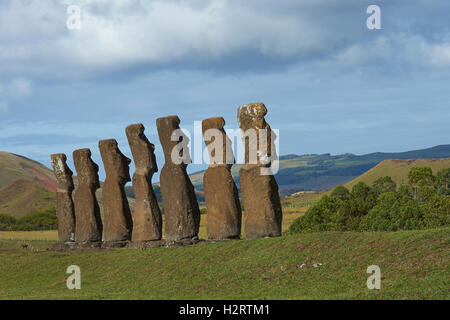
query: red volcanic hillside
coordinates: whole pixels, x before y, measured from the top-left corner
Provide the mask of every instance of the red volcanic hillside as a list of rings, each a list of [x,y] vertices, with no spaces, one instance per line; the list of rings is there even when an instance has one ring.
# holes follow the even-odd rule
[[[25,216],[33,213],[38,210],[54,206],[55,205],[54,194],[56,190],[56,182],[52,171],[43,165],[33,160],[17,155],[5,152],[0,152],[0,214],[6,214],[17,217]]]

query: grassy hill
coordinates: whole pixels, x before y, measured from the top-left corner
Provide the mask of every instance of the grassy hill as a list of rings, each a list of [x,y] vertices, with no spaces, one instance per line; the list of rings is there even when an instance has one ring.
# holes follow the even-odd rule
[[[356,178],[386,159],[408,159],[431,158],[450,158],[450,145],[442,145],[434,147],[420,150],[396,153],[372,153],[364,155],[345,154],[339,155],[321,154],[323,155],[288,155],[280,157],[280,170],[275,176],[279,186],[280,193],[283,195],[291,194],[300,191],[316,191],[318,192],[331,189],[338,185],[344,184]],[[203,190],[203,176],[204,172],[198,172],[190,176],[194,185],[197,190]],[[232,169],[232,175],[238,184],[238,174],[240,169],[240,165],[235,165]]]
[[[450,299],[448,269],[450,246],[450,228],[429,230],[389,232],[327,232],[285,236],[277,238],[216,242],[184,247],[155,248],[146,250],[117,249],[104,252],[95,251],[70,253],[45,251],[53,242],[43,241],[31,241],[29,249],[20,249],[22,241],[1,240],[0,248],[0,299]],[[81,290],[70,290],[66,289],[67,267],[74,264],[81,268]],[[378,265],[381,270],[381,290],[368,290],[366,286],[368,275],[366,271],[369,265]]]
[[[450,168],[450,158],[445,158],[441,159],[417,159],[405,160],[393,159],[385,160],[355,179],[349,182],[345,185],[349,190],[360,181],[370,185],[376,180],[381,177],[390,176],[397,185],[406,184],[408,181],[408,173],[413,166],[427,166],[431,168],[434,174],[438,171],[444,168]]]
[[[48,168],[40,163],[22,156],[0,151],[0,214],[7,214],[16,217],[22,217],[33,213],[39,210],[55,206],[55,198],[54,193],[56,190],[56,182],[53,172]]]
[[[16,180],[24,180],[31,181],[50,191],[56,191],[56,184],[53,172],[48,168],[40,163],[22,156],[6,152],[0,151],[0,188],[4,187]]]
[[[358,177],[384,160],[389,159],[445,158],[450,158],[450,145],[442,145],[427,149],[397,153],[374,153],[363,155],[355,155],[351,154],[335,155],[326,154],[318,155],[289,155],[280,157],[280,170],[275,176],[278,182],[280,195],[287,195],[301,191],[310,190],[318,192],[331,189],[338,185],[347,183]],[[0,213],[4,213],[17,216],[21,216],[32,213],[29,208],[43,209],[54,205],[54,198],[41,190],[44,189],[53,193],[56,189],[55,179],[51,170],[38,162],[16,155],[0,151]],[[203,171],[189,175],[195,187],[197,196],[200,202],[204,202],[203,185]],[[28,186],[25,193],[17,189],[17,181],[31,181],[35,186]],[[131,186],[127,186],[126,190],[132,209],[134,206],[134,193]],[[235,165],[232,169],[232,174],[239,187],[238,175],[241,165]],[[157,198],[161,200],[159,185],[155,183],[154,187]],[[97,192],[100,205],[102,201],[101,191]],[[14,189],[18,190],[16,200],[12,195]],[[7,195],[2,195],[5,190],[9,191]],[[26,202],[29,201],[29,206],[22,206]],[[389,172],[382,175],[392,174]],[[5,189],[10,183],[12,185]]]
[[[0,189],[0,213],[9,215],[18,218],[26,216],[41,209],[55,206],[55,197],[54,193],[42,187],[38,184],[28,180],[23,179],[13,180],[10,184]]]
[[[53,171],[40,163],[22,156],[6,152],[0,151],[0,214],[7,214],[18,218],[29,215],[39,210],[45,209],[56,205],[55,198],[55,194],[57,186]],[[102,193],[100,188],[96,193],[101,209],[102,207]],[[132,210],[134,210],[135,203],[134,199],[129,198],[129,203]],[[74,183],[77,184],[77,180],[74,176]]]

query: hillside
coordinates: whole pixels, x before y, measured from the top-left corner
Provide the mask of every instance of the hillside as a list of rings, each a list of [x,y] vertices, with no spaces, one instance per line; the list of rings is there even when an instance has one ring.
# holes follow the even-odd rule
[[[279,186],[280,193],[283,195],[291,194],[300,191],[322,191],[331,189],[338,185],[344,184],[356,178],[372,168],[384,160],[391,159],[408,159],[431,158],[450,158],[450,145],[441,145],[432,148],[398,153],[372,153],[364,155],[345,154],[339,155],[321,154],[323,155],[288,155],[280,157],[280,170],[275,176]],[[190,176],[194,185],[197,190],[203,190],[203,172],[198,172]],[[239,164],[232,167],[232,175],[238,184],[238,173],[240,169]]]
[[[385,160],[355,179],[345,184],[344,186],[351,190],[352,187],[359,182],[363,182],[370,185],[376,180],[381,177],[390,176],[397,185],[406,184],[408,180],[407,177],[411,168],[415,166],[427,166],[431,168],[434,174],[438,171],[444,168],[450,168],[450,158],[445,158],[443,159],[417,159],[405,160],[393,159]]]
[[[363,155],[343,154],[334,156],[329,154],[315,155],[288,155],[280,157],[280,170],[275,176],[278,182],[280,195],[286,195],[305,190],[322,191],[331,189],[338,185],[348,183],[371,169],[384,160],[389,159],[446,158],[450,158],[450,145],[442,145],[427,149],[397,153],[374,153]],[[54,197],[45,193],[42,197],[43,189],[53,193],[56,189],[55,179],[51,170],[40,163],[24,157],[0,151],[0,212],[16,216],[20,216],[33,213],[27,211],[32,208],[42,209],[54,205]],[[195,187],[197,196],[200,202],[204,202],[203,187],[203,171],[189,175]],[[130,207],[134,207],[134,194],[131,186],[127,186],[126,191],[130,201]],[[241,165],[235,165],[232,169],[232,174],[239,187],[238,175]],[[17,189],[18,181],[31,181],[35,186],[28,185],[22,189]],[[157,198],[161,200],[159,185],[155,183],[154,187]],[[100,206],[101,204],[101,191],[98,191]],[[395,176],[395,172],[387,171],[389,175]],[[18,195],[15,200],[13,194]]]
[[[35,161],[25,157],[5,152],[0,152],[0,214],[5,214],[17,217],[22,217],[43,209],[55,206],[55,198],[54,193],[56,190],[56,182],[52,171],[43,165]]]
[[[31,181],[23,179],[13,180],[10,184],[0,189],[0,213],[9,215],[18,218],[23,217],[44,208],[55,206],[54,201],[55,198],[54,193],[46,189]]]
[[[46,251],[54,242],[42,241],[28,241],[29,249],[21,249],[22,241],[0,240],[0,299],[449,299],[448,274],[450,228],[428,230],[389,232],[327,232],[285,236],[276,238],[228,241],[181,247],[166,247],[143,250],[121,249],[99,252],[86,251],[69,253]],[[64,271],[73,263],[82,269],[82,290],[68,290],[66,286],[67,275]],[[368,276],[366,269],[372,265],[378,265],[381,270],[381,290],[368,290],[366,283]]]
[[[40,163],[22,156],[6,152],[0,151],[0,214],[7,214],[19,218],[33,213],[39,210],[56,206],[55,201],[56,183],[53,171]],[[96,193],[101,209],[102,207],[102,193],[100,188]],[[134,210],[135,203],[134,199],[129,198],[130,209]],[[74,183],[77,183],[76,176],[74,176]]]
[[[4,187],[16,180],[25,180],[33,182],[46,189],[55,192],[56,190],[56,182],[52,171],[48,168],[40,163],[22,156],[6,152],[0,151],[0,188]]]

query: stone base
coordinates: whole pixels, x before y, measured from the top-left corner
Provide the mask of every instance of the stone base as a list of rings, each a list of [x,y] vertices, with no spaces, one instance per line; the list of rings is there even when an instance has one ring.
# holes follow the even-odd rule
[[[126,247],[129,243],[129,241],[106,241],[102,243],[101,246],[104,249],[117,248],[121,248]]]
[[[57,251],[94,251],[114,249],[118,248],[137,249],[148,249],[158,247],[172,247],[194,245],[200,243],[211,243],[225,241],[235,241],[240,239],[207,240],[195,238],[189,239],[190,238],[176,241],[159,240],[139,242],[124,241],[110,242],[87,242],[83,243],[69,242],[58,242],[53,245],[52,250]]]
[[[66,251],[77,250],[92,249],[97,250],[101,248],[102,244],[102,242],[86,242],[82,243],[70,242],[59,242],[53,245],[53,250],[58,251]]]

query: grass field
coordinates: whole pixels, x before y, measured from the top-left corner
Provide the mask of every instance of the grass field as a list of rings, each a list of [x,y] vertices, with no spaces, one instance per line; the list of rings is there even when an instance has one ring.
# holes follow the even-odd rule
[[[45,250],[54,242],[48,241],[28,241],[30,249],[21,249],[22,240],[0,240],[0,299],[257,299],[450,299],[449,267],[450,227],[432,230],[389,232],[329,232],[284,236],[278,238],[216,242],[183,247],[156,248],[145,250],[117,249],[108,251],[82,252],[54,252]],[[66,285],[66,268],[74,264],[81,268],[81,290],[67,290]],[[369,265],[378,265],[381,269],[381,290],[369,290],[366,286],[367,277],[366,270]],[[317,268],[312,263],[321,263]]]
[[[19,240],[23,241],[34,240],[39,240],[58,241],[58,234],[57,230],[50,230],[48,231],[0,231],[0,240]],[[282,231],[286,231],[294,220],[298,217],[302,215],[306,209],[302,208],[301,210],[297,210],[293,213],[287,213],[283,215]],[[199,237],[203,239],[207,239],[206,229],[207,219],[207,215],[202,215],[201,217],[199,233]]]

